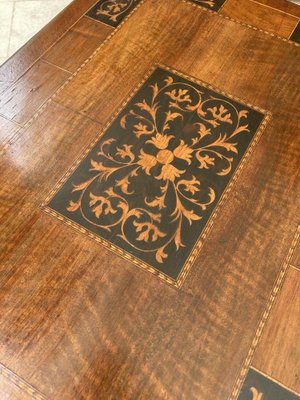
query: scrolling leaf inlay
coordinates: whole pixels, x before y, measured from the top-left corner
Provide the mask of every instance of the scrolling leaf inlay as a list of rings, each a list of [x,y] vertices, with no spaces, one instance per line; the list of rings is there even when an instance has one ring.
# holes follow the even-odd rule
[[[92,9],[88,11],[87,15],[92,18],[98,20],[114,27],[116,27],[131,11],[141,0],[100,0]]]
[[[271,377],[264,375],[260,372],[250,367],[243,386],[239,395],[238,400],[280,400],[278,399],[287,400],[300,400],[300,396],[294,392],[275,381]]]
[[[62,188],[50,202],[50,207],[126,251],[172,279],[176,280],[220,198],[227,184],[263,118],[263,114],[202,86],[161,68],[157,69],[126,106]]]

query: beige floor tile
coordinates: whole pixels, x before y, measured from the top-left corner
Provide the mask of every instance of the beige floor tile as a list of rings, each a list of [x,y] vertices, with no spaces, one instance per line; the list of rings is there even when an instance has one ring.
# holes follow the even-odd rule
[[[73,0],[0,0],[0,65],[4,63],[8,57],[12,55],[48,23]]]
[[[7,58],[9,45],[9,41],[11,25],[13,10],[14,3],[12,2],[2,2],[1,0],[0,5],[0,64],[3,59]]]
[[[44,1],[29,0],[25,1],[19,1],[15,2],[15,8],[13,17],[12,28],[9,50],[10,55],[17,51],[22,46],[41,29],[65,7],[70,3],[70,0],[54,0]]]

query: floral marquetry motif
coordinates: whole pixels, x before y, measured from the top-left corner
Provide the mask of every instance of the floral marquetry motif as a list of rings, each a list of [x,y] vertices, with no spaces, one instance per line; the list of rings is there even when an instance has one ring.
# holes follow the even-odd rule
[[[140,1],[141,0],[101,0],[88,11],[87,15],[92,18],[105,23],[114,27],[118,26],[121,21],[129,14]]]
[[[199,84],[167,69],[157,68],[130,100],[71,175],[61,183],[61,187],[49,202],[48,208],[94,234],[104,244],[130,259],[138,265],[158,274],[171,283],[181,283],[198,250],[197,244],[236,169],[264,119],[263,113],[209,88],[203,84]]]
[[[225,0],[189,0],[193,3],[201,6],[214,11],[218,11],[225,2]]]
[[[251,368],[248,373],[242,389],[238,398],[238,400],[300,400],[300,396],[291,390],[274,381],[271,377],[266,376],[259,372]]]

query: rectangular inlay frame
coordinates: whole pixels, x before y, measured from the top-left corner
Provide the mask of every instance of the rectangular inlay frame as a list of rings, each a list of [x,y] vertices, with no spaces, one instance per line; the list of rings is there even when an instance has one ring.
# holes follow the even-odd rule
[[[160,64],[152,67],[145,77],[133,90],[130,95],[111,117],[106,125],[85,150],[83,154],[78,158],[68,171],[52,190],[42,206],[43,210],[49,214],[65,222],[80,232],[92,238],[114,252],[138,266],[158,276],[165,281],[179,288],[181,287],[192,265],[199,253],[205,239],[224,200],[228,195],[241,170],[252,150],[258,141],[264,129],[270,118],[271,114],[260,108],[247,103],[240,99],[226,93],[206,83],[166,66]],[[148,263],[107,240],[99,236],[87,228],[77,223],[48,206],[48,204],[68,179],[72,175],[79,165],[87,156],[91,150],[98,142],[136,94],[157,68],[159,68],[195,83],[215,92],[221,96],[224,96],[263,114],[264,117],[247,148],[229,181],[218,202],[214,208],[205,226],[193,247],[180,272],[177,278],[173,279]]]

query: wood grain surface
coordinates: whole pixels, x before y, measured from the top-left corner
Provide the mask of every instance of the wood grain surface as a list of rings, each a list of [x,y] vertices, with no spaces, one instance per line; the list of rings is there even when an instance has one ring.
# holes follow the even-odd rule
[[[86,60],[101,43],[113,30],[113,29],[106,25],[86,17],[83,17],[62,37],[60,41],[47,52],[42,58],[62,68],[71,72],[75,72],[80,65]]]
[[[96,1],[94,0],[75,0],[58,15],[44,28],[37,34],[4,64],[0,68],[0,82],[3,81],[11,84],[19,78],[29,68],[52,46],[62,37],[86,12]]]
[[[297,267],[300,271],[300,243],[298,243],[295,250],[294,254],[291,260],[291,264],[295,267]]]
[[[289,38],[296,26],[299,20],[298,18],[275,9],[261,5],[250,0],[227,0],[222,9],[222,14],[238,20],[283,37]]]
[[[20,126],[16,123],[11,121],[0,115],[0,131],[1,149],[5,142],[11,138],[20,128]]]
[[[10,370],[5,367],[4,365],[0,364],[0,387],[1,399],[6,400],[46,400],[46,397],[40,392]]]
[[[32,67],[11,86],[5,90],[0,99],[0,114],[7,118],[19,123],[25,123],[30,119],[40,106],[42,106],[48,99],[67,79],[71,75],[66,71],[64,71],[55,66],[49,64],[43,61],[39,61]]]
[[[0,360],[4,366],[48,399],[108,399],[233,400],[232,393],[252,343],[288,254],[296,265],[299,246],[292,255],[291,248],[299,220],[300,184],[299,180],[300,138],[297,134],[300,123],[299,104],[300,55],[299,46],[181,0],[146,0],[141,2],[107,40],[100,33],[98,51],[76,71],[69,83],[63,84],[71,74],[60,68],[74,70],[82,60],[81,50],[88,59],[94,50],[98,35],[95,22],[85,18],[55,45],[43,61],[39,61],[0,96],[2,124],[8,119],[24,123],[34,116],[19,132],[10,134],[10,123],[3,136],[6,140],[1,166],[1,239]],[[173,68],[231,95],[271,113],[271,117],[255,147],[250,151],[215,217],[213,227],[203,240],[202,247],[181,289],[173,287],[109,250],[72,226],[43,211],[41,206],[58,181],[99,135],[133,90],[139,87],[145,76],[157,63]],[[298,270],[290,269],[282,292],[271,315],[255,359],[255,364],[275,375],[298,390],[295,375],[282,367],[286,353],[293,364],[297,362],[290,350],[295,337]],[[6,375],[2,381],[4,396],[27,399]],[[283,22],[278,25],[281,36],[295,16],[283,14]],[[287,298],[294,298],[289,314],[285,313]],[[79,45],[65,51],[73,40]],[[52,96],[41,112],[34,113]],[[278,337],[271,327],[278,326]],[[272,341],[278,350],[273,354]],[[264,31],[263,22],[257,24]]]
[[[251,0],[257,3],[263,4],[274,9],[276,9],[282,11],[286,13],[300,18],[300,6],[290,1],[284,0]]]
[[[281,293],[277,300],[270,319],[267,324],[255,354],[252,365],[266,374],[287,386],[295,392],[300,393],[300,358],[299,337],[298,333],[300,324],[300,300],[299,296],[300,284],[300,271],[291,267],[284,283]]]

